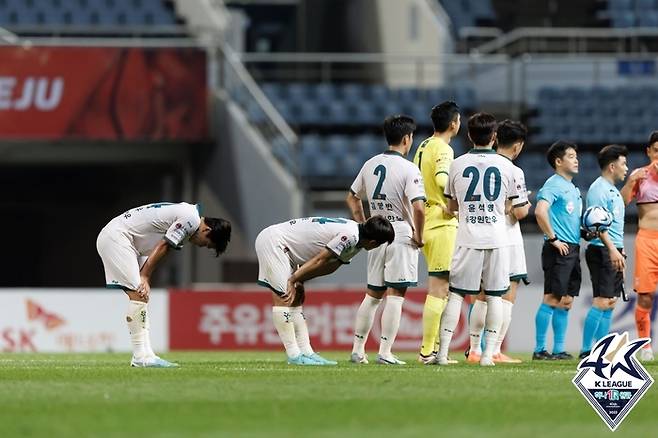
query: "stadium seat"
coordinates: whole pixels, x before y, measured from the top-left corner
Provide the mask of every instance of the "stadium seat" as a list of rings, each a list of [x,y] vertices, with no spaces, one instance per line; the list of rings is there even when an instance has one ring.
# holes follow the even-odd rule
[[[608,0],[608,9],[615,13],[627,11],[631,10],[633,6],[633,0]]]
[[[654,10],[648,10],[638,15],[638,26],[643,27],[658,27],[658,12]]]
[[[354,83],[348,83],[350,84],[345,84],[339,87],[338,92],[341,99],[348,103],[355,103],[363,101],[366,96],[366,86],[362,84]]]

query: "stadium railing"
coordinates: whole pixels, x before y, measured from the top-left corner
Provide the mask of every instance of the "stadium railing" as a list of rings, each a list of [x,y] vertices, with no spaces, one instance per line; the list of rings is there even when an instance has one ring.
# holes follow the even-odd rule
[[[219,64],[217,73],[219,90],[227,93],[234,101],[240,105],[247,114],[254,125],[265,139],[271,146],[274,155],[288,171],[298,178],[299,174],[298,156],[297,149],[298,140],[297,136],[271,102],[242,63],[238,54],[225,44],[220,44],[217,51]]]
[[[518,28],[477,46],[467,48],[470,53],[477,53],[485,55],[496,54],[506,54],[512,56],[518,56],[530,53],[634,53],[646,51],[647,45],[653,43],[654,47],[658,42],[658,28],[646,27],[614,28],[564,28],[530,27],[526,28]]]

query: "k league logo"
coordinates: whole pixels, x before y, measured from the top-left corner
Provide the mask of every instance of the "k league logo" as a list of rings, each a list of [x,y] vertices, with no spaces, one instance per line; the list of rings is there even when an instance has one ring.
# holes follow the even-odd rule
[[[643,345],[650,342],[650,338],[642,338],[628,342],[628,335],[625,331],[624,334],[612,333],[603,338],[597,343],[588,357],[582,360],[578,366],[579,373],[573,379],[574,384],[612,431],[616,429],[653,383],[653,379],[636,359],[634,355]]]

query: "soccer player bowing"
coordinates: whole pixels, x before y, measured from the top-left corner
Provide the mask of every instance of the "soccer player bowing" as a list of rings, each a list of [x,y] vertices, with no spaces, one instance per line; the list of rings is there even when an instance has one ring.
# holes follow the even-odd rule
[[[573,297],[578,296],[581,283],[580,250],[582,202],[580,191],[571,181],[578,172],[577,145],[562,141],[557,141],[547,151],[547,161],[556,172],[544,184],[538,193],[535,214],[538,225],[545,235],[542,251],[542,268],[544,272],[544,297],[536,315],[536,345],[533,355],[534,360],[573,359],[571,355],[565,351],[565,339],[568,321],[568,312],[572,305]],[[553,355],[546,351],[546,340],[548,328],[552,322],[554,337]]]
[[[612,217],[612,222],[608,230],[600,232],[600,237],[590,241],[586,251],[586,261],[590,274],[593,291],[593,304],[587,315],[584,326],[581,352],[579,358],[589,357],[593,342],[607,335],[610,327],[613,310],[623,288],[625,263],[623,245],[625,205],[621,193],[614,185],[624,180],[628,170],[626,160],[628,153],[626,146],[616,145],[607,145],[598,154],[598,160],[602,175],[594,181],[589,188],[586,199],[586,207],[599,206],[604,208]]]
[[[103,262],[107,288],[124,289],[130,300],[126,317],[133,349],[131,367],[174,367],[178,365],[162,359],[155,355],[151,347],[149,331],[150,327],[147,303],[150,291],[151,276],[159,262],[172,249],[180,249],[186,240],[197,246],[213,249],[217,256],[225,251],[231,236],[231,223],[223,219],[200,216],[199,206],[193,204],[162,202],[136,207],[112,219],[100,232],[97,239],[97,250]]]
[[[468,135],[474,146],[469,152],[454,160],[450,168],[445,194],[450,201],[449,207],[452,211],[458,210],[459,223],[454,254],[452,260],[449,284],[450,294],[440,325],[440,343],[436,361],[440,365],[447,365],[449,345],[459,321],[463,299],[466,294],[477,295],[482,287],[486,296],[487,308],[485,327],[486,346],[480,361],[480,366],[494,366],[493,354],[503,321],[502,296],[510,287],[510,258],[508,254],[510,243],[506,222],[506,208],[508,203],[523,205],[527,203],[526,193],[520,193],[516,186],[514,166],[510,160],[496,153],[492,148],[496,140],[497,122],[491,114],[479,113],[468,119]],[[522,209],[516,208],[514,212],[520,214]]]
[[[315,353],[311,346],[307,326],[302,307],[305,295],[304,282],[314,278],[332,273],[342,264],[346,264],[362,249],[371,250],[385,243],[393,243],[395,236],[395,232],[390,222],[382,216],[375,216],[362,224],[347,219],[337,218],[313,217],[295,219],[267,227],[256,238],[255,247],[259,263],[258,284],[272,290],[273,308],[273,323],[285,348],[289,364],[302,365],[334,365],[338,362],[328,360]]]
[[[381,318],[380,346],[377,362],[381,364],[404,365],[391,351],[400,323],[402,307],[407,287],[417,285],[418,248],[423,246],[423,231],[425,216],[425,193],[419,168],[405,158],[411,147],[416,126],[412,118],[405,116],[390,116],[384,122],[384,132],[389,149],[365,162],[353,183],[347,198],[347,203],[355,220],[360,223],[365,222],[365,216],[360,196],[367,199],[371,216],[379,215],[387,218],[392,224],[395,231],[395,240],[390,244],[384,244],[368,253],[367,292],[357,312],[355,326],[355,335],[351,361],[357,363],[368,363],[364,348],[378,307],[385,293],[386,302]]]

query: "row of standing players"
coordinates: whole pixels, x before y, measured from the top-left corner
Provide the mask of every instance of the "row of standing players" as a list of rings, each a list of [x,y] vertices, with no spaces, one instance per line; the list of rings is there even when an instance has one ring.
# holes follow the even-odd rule
[[[368,248],[358,230],[347,239],[339,230],[334,238],[354,243],[350,248],[328,244],[325,252],[307,263],[303,257],[290,257],[291,271],[285,286],[275,287],[267,277],[271,256],[256,245],[260,265],[259,283],[272,289],[274,296],[274,321],[291,363],[318,364],[303,359],[313,356],[321,363],[329,363],[312,350],[305,331],[289,319],[275,316],[302,314],[305,280],[334,271],[339,265],[326,269],[331,259],[346,263],[360,246],[368,250],[368,291],[357,312],[351,362],[368,363],[365,346],[376,311],[386,296],[381,323],[381,335],[377,363],[405,364],[390,352],[399,326],[403,298],[408,287],[417,285],[418,248],[422,248],[429,268],[428,293],[423,310],[423,338],[418,361],[427,364],[449,364],[455,362],[448,357],[450,341],[457,326],[465,295],[476,297],[469,318],[470,346],[466,360],[488,367],[497,362],[520,362],[499,351],[511,322],[517,287],[521,281],[528,282],[523,243],[518,221],[528,214],[530,207],[522,169],[512,164],[523,148],[528,133],[522,123],[506,120],[498,124],[491,114],[479,113],[468,120],[468,136],[474,147],[466,154],[456,159],[449,143],[460,129],[459,107],[453,102],[445,102],[431,109],[434,134],[420,144],[412,164],[405,158],[413,144],[414,120],[404,116],[388,117],[383,128],[390,149],[366,162],[353,183],[346,201],[357,224],[367,224],[361,201],[366,201],[372,218],[386,217],[395,231],[393,241],[372,240]],[[609,332],[612,311],[622,291],[625,266],[623,231],[625,204],[637,199],[641,228],[637,238],[635,288],[638,293],[636,316],[639,337],[648,337],[653,294],[658,280],[658,263],[653,263],[653,232],[658,233],[658,215],[652,223],[653,203],[658,202],[658,178],[654,164],[632,172],[620,192],[615,185],[626,180],[628,150],[622,145],[608,145],[597,154],[602,175],[589,187],[586,206],[601,205],[613,215],[613,225],[589,243],[585,256],[592,280],[594,299],[585,323],[581,356],[587,356],[594,341]],[[564,348],[569,309],[579,292],[581,279],[580,256],[582,198],[572,179],[578,172],[577,145],[558,140],[547,151],[547,161],[555,171],[536,195],[535,217],[546,238],[541,254],[544,274],[544,299],[536,314],[536,343],[533,360],[572,359]],[[658,133],[652,135],[646,152],[651,160],[658,157]],[[277,241],[288,253],[292,252],[282,230],[267,239]],[[546,339],[549,326],[554,330],[553,354],[546,352]],[[642,361],[654,358],[649,344],[640,352]],[[302,340],[286,336],[285,332],[301,334]],[[481,349],[483,328],[486,346]],[[304,234],[302,229],[288,231]]]

